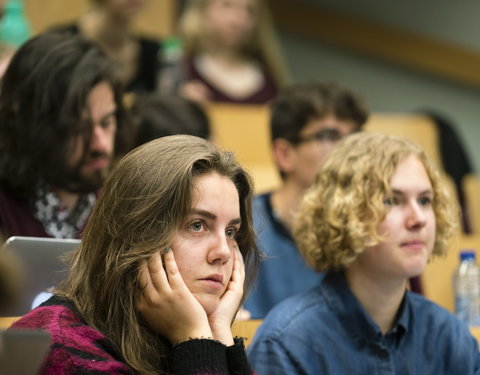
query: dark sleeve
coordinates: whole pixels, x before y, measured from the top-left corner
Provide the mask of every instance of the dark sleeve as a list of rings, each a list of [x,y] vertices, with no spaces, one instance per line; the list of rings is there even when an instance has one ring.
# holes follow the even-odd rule
[[[151,92],[156,89],[157,79],[157,75],[160,68],[158,58],[158,54],[161,49],[162,44],[161,41],[143,37],[138,38],[139,45],[138,70],[134,78],[127,84],[126,91],[140,93]]]
[[[202,373],[216,375],[226,375],[230,374],[241,375],[249,375],[253,373],[249,368],[242,339],[235,339],[235,344],[230,347],[227,347],[218,341],[206,339],[193,339],[179,344],[173,348],[172,359],[172,373],[178,375],[189,375]]]
[[[235,338],[235,344],[227,348],[227,358],[229,373],[231,375],[248,375],[253,374],[248,362],[245,350],[243,338]]]

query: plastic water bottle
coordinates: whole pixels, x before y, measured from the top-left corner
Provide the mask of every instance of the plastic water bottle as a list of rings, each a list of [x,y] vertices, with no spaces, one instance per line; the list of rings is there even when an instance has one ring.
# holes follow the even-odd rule
[[[477,265],[475,251],[471,250],[464,250],[460,252],[460,263],[454,275],[455,307],[456,316],[462,321],[471,326],[474,325],[480,325],[480,269]]]
[[[0,22],[0,41],[1,41],[15,48],[18,47],[26,41],[31,36],[31,29],[28,21],[25,15],[23,1],[19,0],[8,0],[4,7],[4,14]]]
[[[157,89],[161,94],[170,95],[177,94],[180,85],[183,80],[183,52],[181,38],[173,36],[164,40],[163,43],[162,48],[159,53],[160,67],[157,84]]]

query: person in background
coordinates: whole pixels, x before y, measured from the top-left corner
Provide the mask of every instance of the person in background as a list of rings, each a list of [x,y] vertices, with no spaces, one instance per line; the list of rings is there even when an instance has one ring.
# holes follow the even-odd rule
[[[122,96],[121,85],[115,77],[112,62],[91,42],[80,36],[73,37],[51,32],[37,36],[29,40],[16,51],[2,81],[0,96],[0,231],[4,238],[16,235],[67,238],[79,237],[97,199],[97,192],[110,168],[115,148],[120,152],[127,146],[122,143],[123,121]]]
[[[293,84],[283,89],[272,103],[270,124],[273,156],[283,182],[277,190],[256,196],[254,200],[254,222],[260,248],[266,253],[266,257],[261,263],[256,284],[244,305],[253,318],[263,318],[273,306],[291,295],[307,290],[317,284],[322,275],[306,265],[291,234],[294,215],[305,192],[313,183],[316,175],[334,145],[345,136],[361,130],[369,115],[361,98],[349,90],[335,83],[311,82]]]
[[[252,181],[230,152],[220,152],[208,141],[188,135],[177,135],[156,139],[133,150],[119,162],[109,176],[85,231],[81,244],[72,254],[68,279],[55,291],[55,296],[13,324],[16,329],[42,329],[50,333],[52,338],[51,349],[41,374],[117,374],[122,373],[161,374],[251,374],[244,350],[243,339],[232,337],[231,324],[254,275],[259,256],[256,247],[251,215]]]
[[[379,373],[455,375],[480,374],[480,355],[478,344],[465,325],[449,312],[420,295],[407,290],[408,279],[421,274],[431,258],[444,255],[448,251],[450,239],[458,233],[458,206],[449,197],[448,189],[442,182],[438,171],[419,147],[403,138],[371,133],[360,133],[348,137],[335,147],[319,174],[314,185],[304,198],[294,226],[294,234],[301,252],[309,264],[317,270],[327,274],[315,288],[286,300],[274,308],[257,331],[248,353],[253,368],[260,374],[372,374]]]
[[[162,48],[161,41],[148,37],[136,35],[132,29],[134,20],[143,9],[149,0],[91,0],[93,6],[73,24],[57,26],[53,30],[68,32],[75,35],[81,34],[97,43],[111,59],[117,63],[119,78],[127,92],[151,92],[156,90],[158,72],[160,68],[158,59],[158,55]]]
[[[283,86],[288,80],[286,70],[274,34],[271,18],[264,0],[192,0],[187,3],[179,21],[180,34],[183,40],[185,63],[185,82],[179,93],[198,101],[227,102],[249,104],[264,104],[274,97],[279,87]]]
[[[211,127],[209,118],[206,112],[198,102],[180,96],[172,95],[161,95],[157,93],[151,93],[136,96],[135,101],[130,110],[136,134],[135,141],[133,146],[136,147],[154,139],[165,136],[179,134],[187,134],[207,139],[211,139]]]

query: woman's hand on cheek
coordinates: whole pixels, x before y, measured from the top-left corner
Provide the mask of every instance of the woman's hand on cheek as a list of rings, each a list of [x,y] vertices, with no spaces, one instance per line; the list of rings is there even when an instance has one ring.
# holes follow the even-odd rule
[[[173,251],[169,250],[164,256],[164,262],[159,252],[155,253],[148,261],[143,263],[140,268],[139,279],[140,291],[136,303],[137,309],[154,332],[165,337],[174,345],[192,338],[211,338],[212,334],[206,314],[203,308],[189,290],[181,276],[174,258]]]
[[[208,318],[213,335],[215,339],[222,342],[226,345],[233,345],[233,338],[231,332],[231,324],[239,308],[243,293],[243,288],[245,276],[245,268],[242,255],[237,246],[235,246],[234,259],[231,279],[224,293],[220,299],[220,302],[217,308]]]

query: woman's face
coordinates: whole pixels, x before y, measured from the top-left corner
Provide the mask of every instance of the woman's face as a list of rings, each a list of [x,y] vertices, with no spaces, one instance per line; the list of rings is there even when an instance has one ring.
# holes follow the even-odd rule
[[[248,43],[255,28],[257,20],[258,7],[257,0],[210,0],[205,10],[205,25],[208,31],[209,37],[222,46],[226,48],[232,48],[234,49],[243,47],[247,43]]]
[[[361,267],[365,274],[379,276],[384,278],[402,280],[419,275],[424,269],[432,252],[435,240],[436,228],[436,220],[433,208],[434,193],[430,179],[421,161],[415,155],[410,155],[399,163],[390,181],[392,192],[392,197],[386,197],[385,203],[389,209],[385,218],[379,225],[378,230],[379,234],[385,236],[385,240],[377,245],[368,248],[360,255],[352,266]]]
[[[182,278],[191,292],[200,303],[208,315],[214,312],[218,305],[221,297],[224,293],[231,278],[233,263],[235,237],[241,225],[239,198],[236,187],[230,179],[215,172],[197,177],[195,181],[190,212],[184,222],[175,235],[171,245]]]

